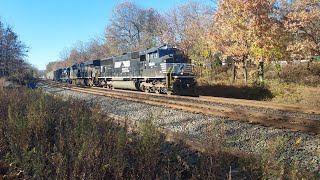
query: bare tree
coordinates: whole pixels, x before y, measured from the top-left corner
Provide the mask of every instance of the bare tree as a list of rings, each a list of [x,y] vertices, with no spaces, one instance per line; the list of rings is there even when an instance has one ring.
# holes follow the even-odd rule
[[[202,73],[202,67],[213,57],[211,51],[212,50],[209,35],[213,25],[213,20],[214,12],[213,8],[207,6],[195,1],[190,2],[186,3],[172,9],[165,15],[165,32],[162,37],[164,42],[175,45],[184,51],[184,53],[190,56],[197,68],[198,74],[201,75]]]
[[[24,43],[22,43],[19,39],[17,35],[12,29],[12,28],[8,26],[6,27],[0,20],[0,76],[9,76],[15,73],[25,63],[24,59],[26,56],[27,48]]]
[[[87,43],[87,49],[90,59],[99,59],[104,58],[110,55],[110,51],[109,48],[105,42],[105,38],[98,37],[96,38],[91,39],[91,41]]]
[[[70,49],[69,48],[65,48],[59,53],[59,57],[61,61],[64,61],[68,59],[70,55]]]
[[[144,9],[131,2],[124,2],[117,5],[114,9],[112,18],[110,23],[106,29],[105,35],[111,51],[114,54],[125,52],[132,51],[153,46],[157,44],[158,31],[157,28],[159,25],[159,20],[160,15],[156,10],[152,9]]]

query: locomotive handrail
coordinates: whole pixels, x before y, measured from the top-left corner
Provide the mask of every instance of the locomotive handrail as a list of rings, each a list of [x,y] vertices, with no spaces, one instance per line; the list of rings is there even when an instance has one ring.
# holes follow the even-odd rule
[[[169,86],[169,77],[168,79],[169,75],[168,76],[169,72],[170,74],[171,66],[168,71],[166,73],[166,86],[168,90]]]
[[[172,74],[174,70],[174,66],[173,64],[171,71],[169,75],[170,75],[170,90],[171,88],[172,84],[171,86],[172,82]]]
[[[173,69],[174,71],[174,66],[172,66],[172,68],[171,66],[166,74],[166,83],[167,89],[168,91],[170,87],[171,88],[172,75]]]

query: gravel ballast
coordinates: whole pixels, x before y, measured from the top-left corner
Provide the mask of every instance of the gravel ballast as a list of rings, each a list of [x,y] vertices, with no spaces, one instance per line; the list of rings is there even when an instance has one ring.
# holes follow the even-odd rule
[[[285,159],[292,165],[297,162],[299,166],[314,172],[320,171],[320,135],[312,135],[296,132],[292,132],[286,129],[280,129],[245,123],[230,120],[219,117],[210,117],[205,115],[186,112],[172,109],[133,102],[83,93],[57,88],[47,87],[40,85],[45,91],[66,97],[71,97],[87,101],[89,103],[99,104],[103,111],[115,114],[138,122],[148,118],[152,118],[154,122],[158,127],[175,132],[186,134],[205,141],[214,138],[213,136],[222,136],[225,146],[234,149],[263,156],[267,156],[267,148],[278,143],[279,150],[278,159]]]

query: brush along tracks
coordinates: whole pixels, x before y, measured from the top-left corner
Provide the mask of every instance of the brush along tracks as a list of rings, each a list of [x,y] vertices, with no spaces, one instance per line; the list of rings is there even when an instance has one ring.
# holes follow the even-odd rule
[[[157,94],[148,94],[134,91],[114,90],[109,90],[97,87],[85,88],[74,86],[63,86],[64,89],[85,93],[103,96],[147,104],[157,106],[161,106],[196,113],[200,113],[211,116],[227,118],[227,119],[245,122],[261,124],[265,126],[270,126],[280,128],[286,128],[294,131],[298,131],[306,133],[316,134],[320,133],[320,119],[312,119],[282,115],[270,113],[251,111],[245,108],[241,109],[237,108],[224,107],[210,104],[210,102],[237,105],[243,107],[248,106],[258,108],[268,108],[288,112],[311,114],[320,113],[320,109],[314,108],[300,107],[296,106],[254,101],[246,100],[240,100],[223,98],[207,97],[194,97],[172,96]],[[56,86],[60,86],[58,83]]]
[[[194,158],[194,155],[199,153],[210,154],[219,151],[219,154],[223,154],[227,157],[235,157],[237,158],[250,157],[253,155],[250,155],[244,151],[222,146],[216,147],[217,144],[216,141],[212,142],[209,139],[209,142],[200,138],[194,137],[193,135],[185,133],[177,132],[167,129],[163,127],[157,127],[156,132],[162,134],[165,139],[164,140],[170,144],[174,143],[173,146],[179,148],[178,152],[183,152],[181,158],[186,159]],[[105,116],[112,120],[111,122],[124,128],[130,133],[139,131],[140,122],[136,120],[130,118],[126,116],[114,114],[107,111]],[[40,88],[42,88],[48,93],[54,95],[58,92],[62,92],[64,91],[61,86],[55,86],[58,88],[49,89],[54,86],[49,86],[46,87],[41,85]],[[72,94],[74,93],[78,93],[83,95],[83,93],[75,91],[68,91]],[[208,143],[215,143],[214,146],[208,146]],[[231,171],[234,173],[239,173],[236,167],[235,171]],[[169,146],[165,148],[170,148]],[[51,89],[48,91],[46,90]]]

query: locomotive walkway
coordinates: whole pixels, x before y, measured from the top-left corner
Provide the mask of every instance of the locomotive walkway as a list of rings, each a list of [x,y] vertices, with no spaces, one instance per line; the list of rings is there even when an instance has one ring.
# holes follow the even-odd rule
[[[313,107],[303,107],[299,106],[266,102],[246,100],[211,97],[202,97],[170,96],[161,94],[147,93],[135,91],[119,90],[112,90],[96,87],[86,88],[56,83],[50,85],[53,86],[57,86],[68,90],[108,97],[130,101],[149,104],[149,105],[160,106],[196,113],[204,114],[209,116],[222,117],[227,119],[273,127],[290,129],[292,131],[297,131],[305,133],[316,134],[320,134],[320,109]]]

